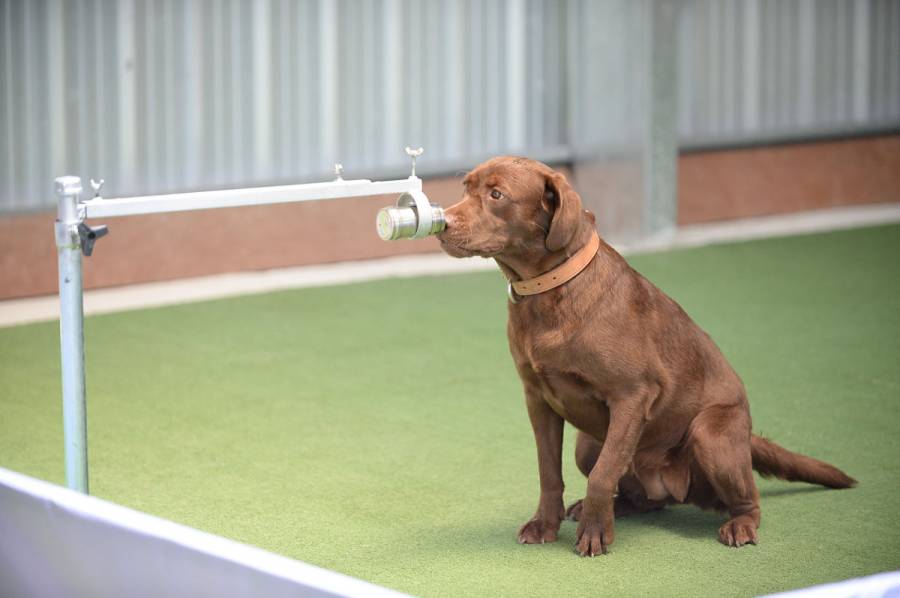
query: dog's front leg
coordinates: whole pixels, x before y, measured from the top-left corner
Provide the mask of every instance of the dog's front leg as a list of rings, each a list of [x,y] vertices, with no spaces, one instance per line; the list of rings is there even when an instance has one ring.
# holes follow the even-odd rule
[[[593,556],[605,553],[614,540],[614,502],[619,480],[625,474],[633,459],[644,425],[646,393],[642,392],[637,397],[633,394],[607,400],[610,413],[610,421],[605,442],[596,463],[588,476],[587,490],[577,531],[577,551],[583,556]]]
[[[541,398],[538,388],[526,388],[526,400],[529,416],[534,432],[537,448],[540,485],[540,496],[539,505],[535,516],[520,528],[518,538],[519,543],[532,544],[556,541],[560,523],[565,514],[563,499],[564,486],[561,469],[561,460],[564,420]]]

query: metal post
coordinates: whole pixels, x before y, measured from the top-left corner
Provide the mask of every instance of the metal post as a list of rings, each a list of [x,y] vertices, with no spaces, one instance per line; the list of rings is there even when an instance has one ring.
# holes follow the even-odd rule
[[[678,149],[677,126],[677,14],[681,7],[679,2],[658,2],[651,0],[646,5],[646,19],[644,30],[645,54],[649,62],[645,69],[647,99],[646,138],[644,148],[644,203],[643,230],[644,234],[673,232],[677,224],[677,169]]]
[[[66,480],[68,488],[88,494],[88,482],[85,379],[83,321],[82,254],[78,226],[83,220],[78,204],[82,189],[81,178],[72,176],[56,178],[55,190],[58,197],[58,216],[55,226],[58,261],[61,316],[60,320],[61,358]]]

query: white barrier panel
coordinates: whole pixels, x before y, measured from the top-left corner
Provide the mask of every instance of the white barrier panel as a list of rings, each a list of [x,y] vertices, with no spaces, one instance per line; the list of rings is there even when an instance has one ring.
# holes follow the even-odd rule
[[[765,598],[890,598],[900,596],[900,570],[866,577],[852,579],[835,583],[822,585],[781,593],[769,595]]]
[[[205,597],[227,598],[321,596],[398,597],[404,594],[142,513],[4,469],[0,467],[0,596],[81,597]]]

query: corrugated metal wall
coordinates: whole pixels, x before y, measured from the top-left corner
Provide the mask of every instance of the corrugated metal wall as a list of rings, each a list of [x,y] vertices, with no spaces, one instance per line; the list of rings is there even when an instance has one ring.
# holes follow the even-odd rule
[[[897,127],[900,122],[900,1],[888,0],[691,0],[684,5],[679,24],[679,133],[683,145],[712,145],[800,137]]]
[[[567,28],[561,33],[567,42],[568,79],[566,83],[569,132],[565,142],[569,154],[573,156],[596,153],[637,156],[643,146],[646,129],[646,45],[644,41],[649,25],[647,3],[634,1],[612,2],[598,2],[594,0],[569,0]]]
[[[275,0],[212,2],[103,0],[38,1],[4,0],[0,2],[0,78],[3,109],[0,119],[0,207],[9,210],[50,205],[52,179],[63,172],[106,178],[106,196],[316,179],[330,175],[334,161],[343,162],[348,177],[408,174],[404,145],[424,145],[423,172],[460,168],[481,157],[501,152],[530,153],[552,158],[565,155],[565,60],[561,34],[566,7],[532,0],[443,2],[410,0],[316,1]]]
[[[0,212],[50,207],[52,178],[64,173],[105,178],[107,196],[317,179],[328,176],[334,161],[342,161],[349,176],[395,176],[408,171],[403,145],[425,145],[423,172],[448,172],[500,152],[525,153],[548,160],[569,159],[582,144],[630,147],[641,143],[643,81],[630,75],[641,60],[642,43],[611,59],[604,49],[630,47],[609,37],[638,38],[645,33],[646,6],[636,1],[439,0],[244,0],[193,2],[181,0],[0,0]],[[680,133],[685,144],[729,143],[858,128],[896,126],[900,120],[900,3],[890,0],[694,0],[685,2],[679,19]]]

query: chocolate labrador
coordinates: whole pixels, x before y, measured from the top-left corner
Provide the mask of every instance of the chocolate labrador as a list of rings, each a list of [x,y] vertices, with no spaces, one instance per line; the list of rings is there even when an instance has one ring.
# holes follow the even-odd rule
[[[519,543],[555,542],[562,518],[577,519],[577,552],[586,557],[605,553],[614,539],[614,517],[658,509],[668,504],[684,502],[728,512],[730,519],[719,528],[719,541],[734,548],[756,541],[760,518],[759,497],[752,472],[836,488],[852,487],[856,481],[829,464],[785,449],[753,433],[745,386],[710,337],[693,322],[678,304],[632,268],[616,251],[597,237],[594,218],[564,176],[539,162],[519,157],[497,157],[478,166],[464,177],[464,198],[445,211],[447,229],[438,236],[444,251],[454,257],[493,257],[509,281],[508,345],[524,387],[527,408],[537,443],[540,497],[536,515],[519,529]],[[585,498],[564,509],[561,454],[565,420],[577,428],[576,463],[588,480]]]

